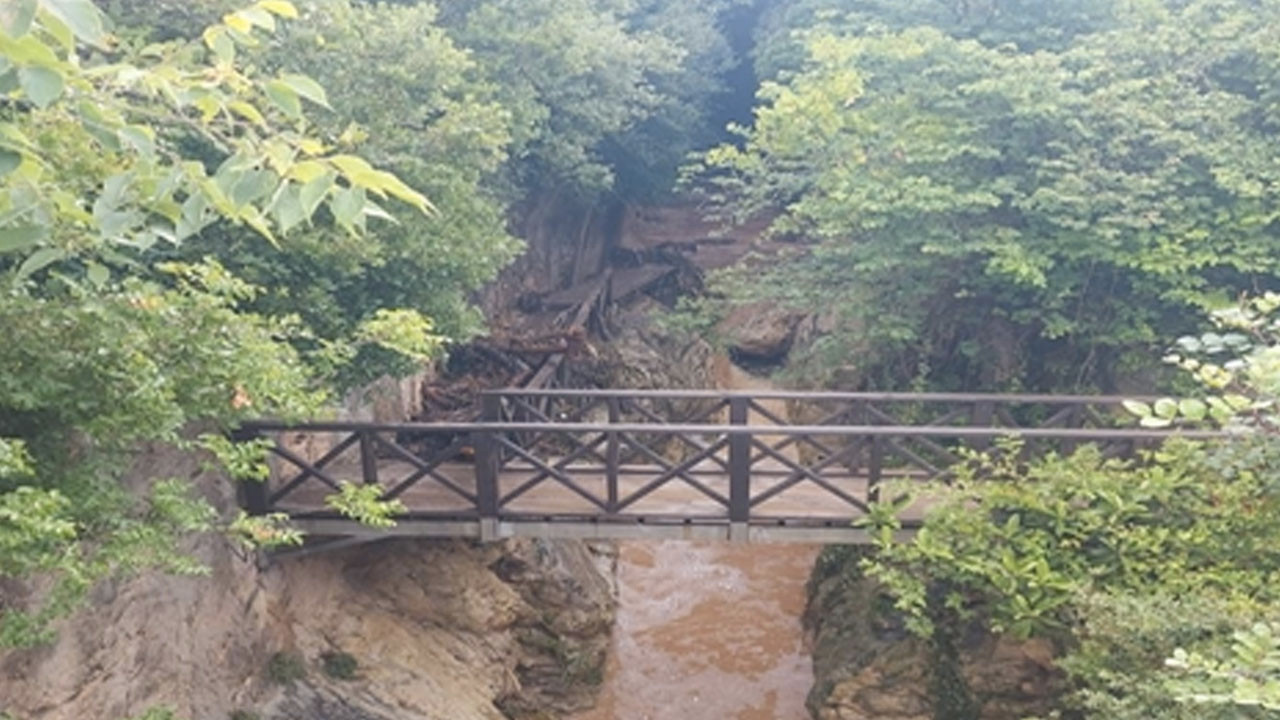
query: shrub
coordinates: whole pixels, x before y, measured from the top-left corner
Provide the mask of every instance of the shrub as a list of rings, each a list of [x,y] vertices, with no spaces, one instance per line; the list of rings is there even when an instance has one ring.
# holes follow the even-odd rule
[[[281,685],[289,685],[303,678],[306,674],[306,668],[303,659],[295,653],[281,651],[272,655],[267,666],[267,675],[272,682]]]
[[[356,678],[358,662],[353,655],[345,652],[326,652],[321,657],[322,665],[326,674],[334,679],[349,680]]]

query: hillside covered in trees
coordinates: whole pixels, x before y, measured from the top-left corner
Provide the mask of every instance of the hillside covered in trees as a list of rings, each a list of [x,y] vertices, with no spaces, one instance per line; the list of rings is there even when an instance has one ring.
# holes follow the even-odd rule
[[[298,540],[277,518],[221,517],[180,478],[154,477],[142,489],[121,482],[142,443],[170,443],[207,452],[240,480],[261,479],[260,447],[231,445],[224,434],[249,417],[315,417],[348,389],[421,368],[486,330],[477,295],[523,252],[516,229],[532,198],[553,194],[583,207],[693,202],[724,225],[767,221],[769,250],[716,273],[664,320],[673,328],[707,337],[735,309],[764,302],[813,321],[779,375],[794,384],[845,389],[1167,393],[1184,399],[1132,407],[1145,425],[1209,423],[1239,428],[1250,440],[1223,447],[1174,446],[1131,466],[1083,454],[1030,467],[997,465],[949,488],[917,542],[842,561],[850,575],[874,578],[904,625],[944,651],[954,628],[973,621],[1012,634],[1053,638],[1069,682],[1055,717],[1272,717],[1280,711],[1276,595],[1280,520],[1275,470],[1276,312],[1280,274],[1280,6],[1269,0],[310,0],[9,0],[0,6],[0,371],[0,578],[45,580],[37,603],[0,609],[0,647],[40,644],[101,579],[149,570],[202,573],[178,542],[193,533],[221,531],[251,547]],[[349,516],[385,521],[395,507],[354,487],[333,500]],[[948,718],[981,716],[961,695]]]

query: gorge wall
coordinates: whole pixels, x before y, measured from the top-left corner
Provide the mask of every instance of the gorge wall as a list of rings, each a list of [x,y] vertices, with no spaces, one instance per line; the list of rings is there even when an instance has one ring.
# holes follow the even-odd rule
[[[809,582],[809,598],[804,617],[812,651],[815,681],[806,704],[814,720],[1012,720],[1044,716],[1063,687],[1063,675],[1054,665],[1055,648],[1044,639],[1022,641],[990,634],[975,621],[967,626],[946,628],[946,636],[928,642],[909,634],[894,612],[891,601],[873,580],[863,577],[858,564],[863,556],[860,548],[830,546],[819,557]]]
[[[89,606],[60,627],[58,640],[48,647],[8,653],[0,664],[0,711],[17,720],[120,720],[160,706],[187,720],[326,718],[333,720],[400,720],[407,717],[447,720],[496,720],[572,712],[591,705],[604,660],[614,609],[611,547],[563,542],[511,541],[483,546],[465,542],[391,541],[276,563],[264,569],[216,535],[194,540],[190,550],[210,568],[209,576],[189,578],[149,575],[97,587]],[[231,504],[230,481],[202,472],[198,457],[154,449],[138,461],[150,471],[195,478],[223,510]]]

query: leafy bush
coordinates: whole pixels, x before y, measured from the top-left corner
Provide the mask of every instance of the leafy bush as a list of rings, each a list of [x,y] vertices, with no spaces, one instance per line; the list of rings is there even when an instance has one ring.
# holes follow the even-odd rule
[[[939,619],[980,618],[997,631],[1051,636],[1069,653],[1060,662],[1075,682],[1075,689],[1061,704],[1070,715],[1114,720],[1266,717],[1280,687],[1274,624],[1280,613],[1280,450],[1275,399],[1280,366],[1271,361],[1280,342],[1272,315],[1280,306],[1272,297],[1218,314],[1218,323],[1242,332],[1247,341],[1225,340],[1221,333],[1178,341],[1180,354],[1170,360],[1194,375],[1208,396],[1195,402],[1168,398],[1152,405],[1131,404],[1145,425],[1219,423],[1239,430],[1231,439],[1203,445],[1176,439],[1134,461],[1105,461],[1089,446],[1068,457],[1050,456],[1024,467],[1017,462],[1014,440],[960,469],[954,484],[926,489],[934,503],[914,541],[903,545],[892,542],[898,504],[883,504],[870,515],[879,540],[879,555],[863,563],[864,571],[882,581],[917,634],[936,635]],[[1220,357],[1188,362],[1187,353],[1200,351]],[[940,615],[934,602],[941,589],[948,612]]]
[[[1209,706],[1184,702],[1188,694],[1179,684],[1179,679],[1164,668],[1165,660],[1182,648],[1194,648],[1215,656],[1237,628],[1245,627],[1270,611],[1245,597],[1231,599],[1210,589],[1196,593],[1173,594],[1154,586],[1148,592],[1094,593],[1081,596],[1075,603],[1071,651],[1058,662],[1075,682],[1075,690],[1062,700],[1064,709],[1085,717],[1112,720],[1147,720],[1152,717],[1173,720],[1236,720],[1253,716],[1223,705]]]
[[[142,714],[128,720],[179,720],[175,712],[168,708],[159,707],[149,709]]]
[[[279,685],[290,685],[306,676],[306,667],[305,662],[301,656],[295,653],[285,651],[281,651],[272,655],[268,662],[266,670],[267,676],[270,681]]]
[[[1071,628],[1073,600],[1084,591],[1136,592],[1157,587],[1174,594],[1214,591],[1269,601],[1280,589],[1273,582],[1280,567],[1280,498],[1265,465],[1241,463],[1273,459],[1270,451],[1249,459],[1258,449],[1251,444],[1220,450],[1175,440],[1151,455],[1148,462],[1104,461],[1091,445],[1066,458],[1052,456],[1023,470],[1012,451],[981,458],[960,471],[951,487],[931,489],[938,495],[923,527],[910,544],[884,544],[869,570],[898,596],[898,604],[923,635],[931,631],[925,610],[928,586],[938,581],[951,588],[947,604],[960,609],[980,607],[996,630],[1022,635],[1053,634]]]
[[[377,485],[361,485],[348,482],[341,482],[338,492],[327,497],[325,504],[346,516],[365,524],[375,527],[390,527],[395,525],[393,517],[406,511],[405,505],[397,499],[382,500],[384,489]]]
[[[358,662],[354,656],[346,652],[327,652],[321,655],[322,666],[326,674],[334,679],[349,680],[356,678],[358,667]]]
[[[1254,710],[1273,713],[1280,712],[1280,624],[1259,622],[1247,629],[1232,633],[1229,657],[1213,658],[1179,648],[1166,662],[1169,667],[1184,671],[1184,676],[1170,683],[1178,699],[1202,705],[1226,707],[1238,713]]]

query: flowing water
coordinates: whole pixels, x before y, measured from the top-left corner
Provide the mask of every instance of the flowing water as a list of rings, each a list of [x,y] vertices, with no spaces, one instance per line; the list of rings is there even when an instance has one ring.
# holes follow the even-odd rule
[[[818,551],[818,546],[638,541],[620,543],[618,616],[602,694],[596,709],[574,720],[808,720],[803,701],[812,683],[811,661],[805,649],[800,619],[805,603],[804,586]],[[724,360],[717,372],[721,386],[736,389],[761,389],[770,387],[767,381],[749,375]],[[782,418],[787,411],[781,405],[767,408]]]
[[[819,548],[799,545],[740,545],[665,541],[622,543],[619,564],[620,601],[611,655],[599,706],[576,720],[807,720],[803,702],[812,682],[810,660],[804,648],[800,618],[804,605],[804,585]]]

